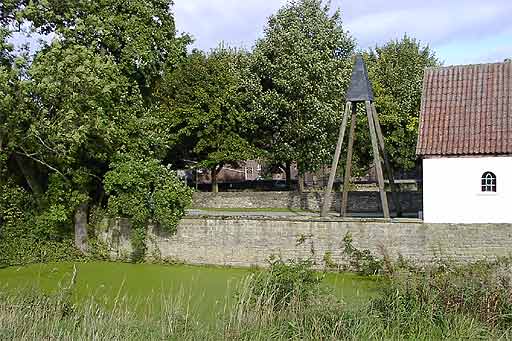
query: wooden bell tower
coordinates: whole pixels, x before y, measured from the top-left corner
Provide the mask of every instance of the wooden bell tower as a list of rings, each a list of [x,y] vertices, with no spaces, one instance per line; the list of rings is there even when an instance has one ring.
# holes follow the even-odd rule
[[[384,218],[388,219],[391,218],[385,186],[383,168],[384,164],[392,193],[392,198],[395,205],[397,216],[401,216],[401,208],[393,177],[393,172],[386,152],[384,139],[374,103],[374,97],[366,66],[361,55],[357,55],[356,58],[350,86],[346,96],[346,105],[332,166],[327,189],[324,197],[324,201],[322,209],[322,217],[327,216],[331,207],[332,199],[332,192],[349,117],[351,115],[351,122],[348,140],[347,155],[343,186],[343,192],[341,202],[341,216],[346,218],[347,214],[349,189],[352,169],[353,150],[355,135],[355,131],[357,120],[357,105],[364,105],[368,121],[373,154]]]

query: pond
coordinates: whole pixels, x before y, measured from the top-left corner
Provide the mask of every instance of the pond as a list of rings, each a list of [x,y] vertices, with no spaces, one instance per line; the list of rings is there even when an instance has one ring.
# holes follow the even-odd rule
[[[77,263],[39,264],[22,267],[11,267],[0,270],[0,290],[9,293],[23,293],[28,290],[41,291],[48,294],[55,293],[69,286],[76,266],[76,283],[73,290],[73,300],[77,303],[85,302],[91,299],[111,307],[121,301],[130,305],[136,311],[153,313],[159,311],[162,302],[167,301],[187,308],[189,312],[208,320],[215,319],[216,315],[231,307],[244,281],[254,271],[247,269],[176,265],[160,265],[95,262],[93,263]],[[336,296],[346,302],[349,307],[357,307],[376,294],[380,283],[379,279],[364,277],[353,274],[327,273],[323,284],[330,288]]]

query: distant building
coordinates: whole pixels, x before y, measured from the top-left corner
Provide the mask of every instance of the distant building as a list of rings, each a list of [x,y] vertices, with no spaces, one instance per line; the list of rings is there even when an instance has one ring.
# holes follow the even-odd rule
[[[239,167],[235,167],[231,165],[224,166],[218,175],[218,183],[234,183],[260,180],[268,178],[275,180],[286,180],[286,171],[280,167],[273,168],[272,170],[267,169],[263,161],[259,160],[248,160],[240,163]],[[201,183],[211,183],[211,176],[209,170],[202,170],[197,180]],[[295,164],[292,167],[292,179],[297,179],[298,170]]]
[[[512,223],[512,62],[501,63],[433,68],[427,69],[425,74],[417,154],[423,161],[424,221],[431,223]]]

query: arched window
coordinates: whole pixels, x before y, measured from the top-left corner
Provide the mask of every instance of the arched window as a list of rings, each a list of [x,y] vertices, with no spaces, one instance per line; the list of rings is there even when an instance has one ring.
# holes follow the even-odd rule
[[[482,192],[497,192],[497,179],[495,174],[491,172],[487,172],[485,173],[484,173],[481,180],[482,188]]]

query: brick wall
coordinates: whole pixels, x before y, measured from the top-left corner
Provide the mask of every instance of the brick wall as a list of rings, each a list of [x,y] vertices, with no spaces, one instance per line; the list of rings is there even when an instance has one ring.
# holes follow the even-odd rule
[[[393,259],[401,255],[406,259],[418,264],[428,264],[440,259],[451,260],[457,262],[472,262],[480,260],[490,260],[503,256],[509,256],[512,251],[512,224],[500,225],[470,225],[426,224],[414,221],[398,223],[387,223],[380,221],[341,221],[333,219],[307,218],[284,219],[242,218],[187,217],[183,219],[175,235],[168,235],[151,226],[148,238],[149,256],[155,256],[191,264],[203,264],[245,267],[253,265],[265,266],[270,256],[280,256],[285,259],[298,259],[313,258],[319,266],[323,266],[323,259],[327,252],[332,253],[332,260],[340,264],[347,262],[342,253],[342,239],[349,231],[352,235],[355,246],[361,249],[369,249],[376,255],[381,255],[384,249]],[[113,256],[127,255],[130,251],[129,224],[126,220],[119,220],[109,227],[105,227],[101,236],[111,247]]]
[[[193,208],[281,208],[300,209],[320,211],[323,201],[324,193],[318,192],[312,192],[300,194],[299,192],[224,192],[218,193],[196,192],[194,195]],[[380,197],[378,192],[351,192],[349,195],[349,212],[367,213],[382,212]],[[399,195],[402,208],[405,213],[418,213],[422,208],[422,192],[400,192]],[[340,211],[341,193],[336,193],[331,209]],[[391,194],[387,193],[391,209],[395,209],[391,198]]]

